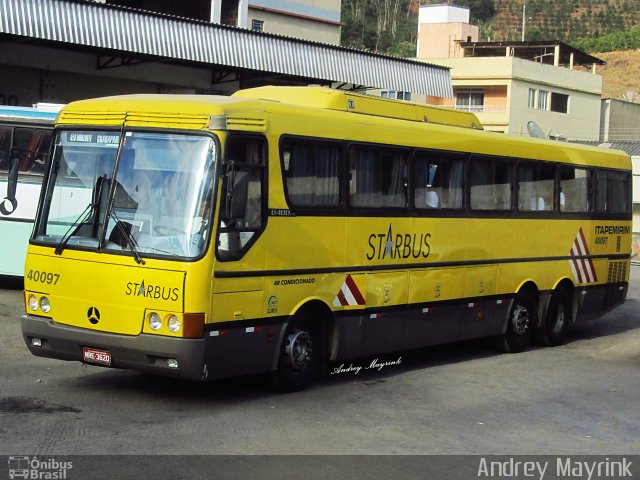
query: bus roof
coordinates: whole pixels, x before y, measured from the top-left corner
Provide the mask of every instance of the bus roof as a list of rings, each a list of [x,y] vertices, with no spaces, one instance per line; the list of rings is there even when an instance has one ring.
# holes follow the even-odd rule
[[[482,124],[473,113],[405,101],[383,98],[375,96],[320,87],[259,87],[238,91],[232,95],[236,98],[249,98],[273,101],[304,106],[349,112],[360,114],[420,122],[424,122],[478,129],[483,130]]]
[[[473,113],[397,100],[380,98],[375,96],[342,91],[323,87],[277,87],[269,86],[242,90],[235,93],[230,97],[199,95],[131,95],[108,97],[71,103],[63,112],[61,123],[72,123],[75,116],[72,112],[82,113],[82,117],[87,118],[92,109],[102,121],[124,121],[125,115],[129,121],[135,118],[137,112],[148,114],[162,112],[167,114],[167,119],[175,113],[180,113],[185,121],[192,113],[196,117],[203,114],[217,114],[213,106],[227,106],[258,101],[275,102],[309,108],[316,108],[424,123],[430,123],[462,127],[482,130],[482,124]],[[109,112],[108,119],[101,113]],[[146,102],[151,102],[157,104],[153,106]]]
[[[121,125],[199,130],[219,130],[265,132],[272,128],[287,134],[373,142],[456,151],[463,146],[462,151],[470,153],[495,155],[630,169],[630,157],[625,152],[550,140],[529,138],[484,131],[474,114],[407,102],[391,100],[319,87],[258,87],[237,92],[232,96],[161,94],[138,94],[98,98],[73,102],[63,108],[57,120],[57,125],[121,127]],[[322,112],[316,121],[273,123],[274,118],[290,118],[294,111],[302,118],[310,118]],[[449,127],[457,128],[453,138],[450,134]],[[372,128],[348,128],[367,125]]]

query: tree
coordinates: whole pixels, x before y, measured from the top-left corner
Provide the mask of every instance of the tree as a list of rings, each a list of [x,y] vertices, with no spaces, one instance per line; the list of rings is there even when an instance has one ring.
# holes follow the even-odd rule
[[[526,31],[525,38],[526,41],[540,41],[545,40],[541,31],[537,29],[530,29]]]
[[[415,42],[408,42],[404,41],[392,45],[388,48],[386,53],[390,55],[398,56],[399,57],[412,58],[416,56],[416,46]]]
[[[463,6],[467,6],[470,10],[471,22],[474,23],[481,21],[489,21],[495,14],[495,8],[493,0],[457,0],[456,4]]]
[[[493,23],[488,21],[478,21],[478,25],[480,33],[480,37],[481,41],[496,41],[497,37],[497,33],[495,32],[493,27]]]
[[[416,16],[418,4],[413,0],[344,0],[342,4],[342,20],[344,24],[342,31],[342,44],[358,48],[363,48],[378,51],[385,52],[395,44],[410,40],[415,41],[417,26],[414,21]],[[412,24],[410,29],[402,28],[407,22]],[[404,46],[400,51],[407,51]]]

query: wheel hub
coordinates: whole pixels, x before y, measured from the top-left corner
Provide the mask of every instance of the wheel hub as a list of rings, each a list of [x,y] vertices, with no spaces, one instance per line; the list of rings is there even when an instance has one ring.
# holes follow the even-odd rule
[[[312,338],[306,331],[296,330],[289,335],[285,351],[289,359],[292,366],[297,370],[304,370],[311,362],[313,350]]]
[[[512,320],[515,332],[519,335],[525,335],[528,331],[530,327],[530,318],[529,313],[526,307],[519,305],[517,305],[514,311]]]
[[[563,303],[558,303],[555,321],[553,327],[553,334],[557,334],[561,332],[564,326],[565,322],[565,311]]]

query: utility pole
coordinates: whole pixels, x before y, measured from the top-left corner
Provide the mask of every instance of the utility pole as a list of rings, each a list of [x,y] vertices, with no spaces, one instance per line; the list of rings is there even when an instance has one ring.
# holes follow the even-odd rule
[[[526,14],[526,4],[523,5],[522,22],[522,35],[521,39],[523,43],[525,40],[525,34]]]

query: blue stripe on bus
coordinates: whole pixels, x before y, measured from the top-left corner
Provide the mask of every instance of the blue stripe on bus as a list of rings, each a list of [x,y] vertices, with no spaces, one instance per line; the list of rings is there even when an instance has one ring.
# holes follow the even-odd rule
[[[22,118],[31,119],[48,120],[53,121],[56,119],[57,113],[55,112],[41,111],[31,108],[27,107],[14,107],[0,106],[0,117]]]

